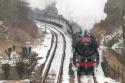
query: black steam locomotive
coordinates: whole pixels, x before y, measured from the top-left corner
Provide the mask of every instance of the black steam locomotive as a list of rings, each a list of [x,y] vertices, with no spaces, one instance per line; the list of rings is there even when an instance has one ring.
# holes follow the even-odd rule
[[[73,41],[74,39],[73,44],[73,63],[78,69],[78,73],[80,76],[81,72],[85,72],[83,73],[87,75],[89,74],[92,74],[93,76],[94,72],[94,67],[98,65],[99,61],[99,58],[98,47],[96,39],[93,34],[89,33],[86,29],[84,33],[85,34],[80,33],[76,33],[74,36]]]

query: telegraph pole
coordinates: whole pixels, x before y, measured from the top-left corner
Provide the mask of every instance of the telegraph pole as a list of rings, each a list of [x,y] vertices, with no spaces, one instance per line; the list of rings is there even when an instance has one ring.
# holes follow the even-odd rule
[[[122,22],[122,26],[123,34],[124,45],[125,47],[125,5],[122,12],[122,20],[123,18]]]
[[[47,14],[47,12],[44,13],[45,20],[46,20]],[[47,29],[46,25],[46,21],[45,24],[45,35],[46,33],[46,27]]]

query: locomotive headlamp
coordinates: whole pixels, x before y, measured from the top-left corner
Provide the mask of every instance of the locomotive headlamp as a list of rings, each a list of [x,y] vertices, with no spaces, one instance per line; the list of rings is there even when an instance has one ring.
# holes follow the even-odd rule
[[[80,66],[79,63],[76,63],[76,67],[79,67]]]
[[[88,62],[87,58],[86,60],[85,58],[85,62]]]
[[[80,59],[76,59],[76,62],[80,61],[78,60]]]
[[[98,60],[94,59],[95,62]]]

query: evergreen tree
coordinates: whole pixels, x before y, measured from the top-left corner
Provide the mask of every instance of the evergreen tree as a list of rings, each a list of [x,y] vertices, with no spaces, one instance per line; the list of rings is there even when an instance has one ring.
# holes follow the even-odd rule
[[[5,78],[4,76],[5,80],[9,78],[9,74],[11,66],[8,64],[2,64],[2,69],[4,72],[4,74]]]
[[[20,79],[21,78],[22,78],[25,72],[25,64],[22,62],[18,62],[16,65],[16,69]]]

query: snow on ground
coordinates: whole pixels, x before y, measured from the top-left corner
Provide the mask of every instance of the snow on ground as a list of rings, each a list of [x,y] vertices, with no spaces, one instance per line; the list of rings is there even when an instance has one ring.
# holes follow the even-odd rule
[[[78,83],[78,79],[77,74],[76,68],[74,71],[73,69],[75,78],[74,81],[76,83]]]
[[[13,51],[10,55],[10,60],[9,58],[5,59],[1,59],[0,62],[1,63],[0,65],[1,67],[1,64],[5,64],[7,63],[11,65],[11,66],[15,66],[17,61],[18,63],[21,59],[20,55],[15,51]]]
[[[101,66],[101,62],[103,62],[102,55],[103,57],[102,49],[106,49],[105,48],[103,45],[102,48],[101,46],[99,50],[100,58],[100,62],[98,66],[95,71],[95,74],[96,80],[98,83],[102,83],[106,82],[111,83],[120,83],[118,82],[117,82],[114,80],[110,78],[106,77],[105,76],[103,70]]]
[[[72,42],[71,38],[70,38],[66,35],[65,35],[64,31],[60,30],[58,27],[54,26],[54,28],[58,29],[60,31],[64,34],[66,41],[66,51],[65,58],[63,66],[62,80],[62,83],[70,83],[69,78],[70,80],[69,72],[69,68],[70,60],[73,55],[72,48]],[[75,81],[76,81],[75,83],[77,82],[77,78],[78,77],[76,77]],[[53,25],[48,25],[51,26],[53,27]],[[74,70],[76,72],[76,76],[77,75],[77,72]],[[65,25],[64,24],[64,26],[65,26]]]
[[[69,83],[69,74],[68,70],[69,72],[69,67],[70,59],[72,55],[72,52],[71,41],[69,37],[65,35],[67,43],[66,42],[67,46],[66,44],[67,48],[66,49],[66,57],[64,63],[63,72],[62,83]],[[103,61],[102,58],[102,54],[103,56],[102,52],[101,48],[102,49],[105,49],[107,47],[102,47],[104,46],[100,47],[101,49],[99,49],[100,59],[100,63],[98,67],[96,68],[95,72],[95,76],[98,83],[102,83],[106,82],[111,83],[119,83],[114,80],[110,78],[105,77],[104,73],[101,66],[101,62]],[[49,37],[51,40],[51,35],[50,34],[46,34],[46,36],[44,42],[42,44],[37,46],[34,50],[35,51],[39,54],[39,57],[43,57],[44,58],[37,62],[41,64],[45,62],[46,58],[46,55],[48,51],[47,51],[49,48],[51,43],[50,39],[49,42],[47,38]],[[54,70],[56,70],[57,65],[55,65],[52,67],[56,69]],[[75,70],[75,72],[77,76],[77,72]],[[47,32],[50,33],[49,29]],[[43,46],[48,46],[46,48]],[[74,79],[77,80],[77,79],[78,78]],[[39,26],[41,26],[40,24]],[[76,81],[75,83],[77,83]]]
[[[0,83],[4,83],[4,81],[0,81]]]
[[[62,83],[69,83],[69,80],[70,78],[69,78],[69,64],[70,64],[70,59],[71,59],[72,55],[74,55],[72,54],[73,52],[72,52],[72,42],[71,42],[71,39],[67,35],[64,35],[66,40],[66,54],[65,55],[64,65],[63,65],[63,76],[62,76]],[[58,64],[54,64],[53,68],[55,70],[57,69],[57,66],[59,63]],[[55,26],[53,26],[55,28],[59,30],[64,34],[64,32],[59,29],[58,29],[58,27]],[[62,49],[59,49],[61,51]],[[51,27],[52,25],[50,25]],[[59,46],[59,48],[61,47]],[[60,56],[59,58],[61,58]],[[52,71],[54,73],[54,71]],[[59,53],[59,52],[57,51]],[[58,55],[59,56],[59,54]],[[58,48],[57,49],[58,49]],[[56,67],[55,67],[56,66]],[[52,69],[51,69],[52,70]],[[57,72],[57,71],[56,72]]]
[[[51,43],[52,35],[50,31],[50,30],[47,29],[47,34],[45,34],[45,37],[43,42],[42,42],[38,45],[34,47],[32,51],[36,51],[34,52],[38,53],[38,57],[41,57],[43,59],[38,60],[37,64],[38,62],[38,66],[42,66],[40,65],[42,64],[46,61],[46,57],[49,49],[50,49]],[[43,28],[44,30],[44,27],[40,25],[42,24],[38,23],[37,24],[38,28]]]
[[[112,33],[108,34],[104,34],[106,35],[103,34],[103,35],[104,38],[102,42],[108,42],[112,40],[114,37],[116,41],[117,38],[119,42],[120,41],[122,40],[122,35],[121,37],[122,33],[122,29],[121,28],[116,30]]]
[[[59,73],[59,71],[61,63],[63,51],[64,41],[63,43],[63,38],[60,33],[56,30],[48,26],[50,28],[54,30],[54,32],[56,32],[58,36],[58,43],[57,47],[53,61],[51,62],[51,66],[48,73],[50,78],[54,79],[54,81],[57,81]]]
[[[23,80],[4,80],[0,81],[0,83],[30,83],[30,80],[29,79],[25,79]]]
[[[69,78],[70,80],[69,75],[69,68],[70,60],[73,55],[72,48],[72,43],[70,38],[66,35],[65,34],[66,42],[66,51],[64,63],[63,68],[63,74],[62,79],[62,83],[69,83]]]
[[[44,40],[44,42],[42,44],[44,43],[47,46],[46,49],[43,48],[43,50],[39,48],[42,48],[42,46],[38,48],[36,48],[36,51],[38,51],[39,54],[41,54],[42,52],[44,52],[44,54],[40,55],[41,57],[43,57],[44,59],[42,59],[39,61],[39,65],[43,64],[46,61],[46,63],[43,70],[42,77],[44,75],[44,72],[46,71],[46,69],[52,56],[52,53],[53,53],[54,48],[56,44],[55,44],[56,39],[54,35],[54,42],[53,42],[53,46],[52,49],[51,48],[50,55],[48,56],[48,59],[46,59],[47,53],[50,47],[51,44],[51,41],[48,41],[48,43]],[[37,22],[38,27],[44,28],[44,26],[46,24],[36,21]],[[39,49],[41,50],[41,53],[40,53],[40,51],[38,50]],[[52,36],[49,38],[52,39]],[[36,66],[36,69],[37,69],[37,66]],[[45,60],[43,61],[43,60]],[[48,33],[48,32],[47,32]],[[39,45],[38,45],[39,46]],[[48,49],[47,48],[48,48]],[[44,56],[44,57],[43,57]],[[47,60],[47,61],[46,61]]]
[[[57,30],[54,29],[52,30],[57,33],[58,37],[58,43],[56,51],[53,62],[51,64],[50,71],[48,72],[50,79],[52,76],[52,80],[53,79],[56,81],[58,77],[60,65],[61,63],[62,56],[63,50],[62,52],[63,48],[63,39],[61,35]],[[45,51],[49,50],[44,48],[45,49],[41,50],[42,49],[41,45],[39,46],[34,50],[38,53],[40,54],[38,55],[43,57],[43,56],[42,53],[43,51],[46,53],[43,53],[44,55],[45,57],[47,55],[47,52]],[[50,55],[47,60],[44,68],[43,71],[44,72],[45,72],[47,65],[49,62],[52,55],[52,53],[53,49],[50,53]],[[48,45],[47,45],[46,41],[47,43],[46,38],[43,43],[45,42],[47,47],[49,48],[51,46],[47,46],[50,45],[51,44],[51,40],[48,44]],[[40,24],[37,26],[44,27],[44,23],[39,23],[41,22],[37,23]],[[44,62],[45,62],[46,58],[44,57],[44,61],[43,60],[39,60]],[[51,28],[52,27],[47,26],[46,27],[53,29]],[[39,63],[42,64],[42,62]],[[45,73],[41,74],[43,75]]]
[[[124,45],[123,40],[118,41],[120,42],[115,43],[112,47],[112,49],[116,50],[115,49],[117,48],[125,48],[125,47],[123,47]]]
[[[112,49],[116,51],[118,54],[123,55],[125,54],[124,50],[125,50],[124,44],[123,40],[118,41],[120,42],[115,43],[112,47]]]
[[[94,81],[93,76],[89,75],[91,76],[87,75],[89,76],[85,75],[87,76],[81,76],[80,79],[80,83],[94,83]]]

